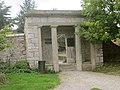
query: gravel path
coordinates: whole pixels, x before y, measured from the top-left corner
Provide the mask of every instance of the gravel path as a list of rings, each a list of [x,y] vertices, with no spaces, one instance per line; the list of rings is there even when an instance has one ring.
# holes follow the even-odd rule
[[[105,74],[100,73],[88,72],[72,71],[68,71],[64,72],[61,72],[59,75],[61,80],[61,84],[53,90],[90,90],[90,89],[95,87],[98,88],[99,88],[103,90],[120,90],[120,76],[107,75]]]

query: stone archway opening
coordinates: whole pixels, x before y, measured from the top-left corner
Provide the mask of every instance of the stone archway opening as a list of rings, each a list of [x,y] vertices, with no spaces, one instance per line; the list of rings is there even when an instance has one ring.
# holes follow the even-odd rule
[[[57,36],[58,40],[57,38],[58,44],[58,57],[60,70],[61,71],[70,69],[68,70],[75,70],[76,68],[76,64],[75,66],[76,62],[76,56],[75,51],[76,53],[75,48],[75,27],[72,25],[68,25],[64,26],[58,26],[57,29],[57,34],[58,38]]]
[[[67,59],[66,48],[66,43],[67,45],[66,41],[65,34],[58,34],[57,38],[58,44],[58,57],[59,63],[63,64],[61,63],[67,63]]]

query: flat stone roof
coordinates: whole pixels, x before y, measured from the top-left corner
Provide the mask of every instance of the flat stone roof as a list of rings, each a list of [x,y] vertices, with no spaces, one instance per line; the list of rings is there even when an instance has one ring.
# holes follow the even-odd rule
[[[70,17],[68,16],[75,17],[83,17],[80,10],[33,10],[28,12],[24,15],[27,17],[50,17],[48,16],[55,17],[61,17],[62,15],[62,17],[66,16]]]

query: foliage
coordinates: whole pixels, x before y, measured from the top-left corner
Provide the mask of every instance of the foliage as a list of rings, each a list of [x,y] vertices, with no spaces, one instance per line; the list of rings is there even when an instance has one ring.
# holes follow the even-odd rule
[[[14,64],[16,65],[11,65],[10,62],[1,62],[0,65],[0,72],[5,73],[14,73],[12,72],[17,73],[32,73],[37,72],[37,71],[30,69],[29,64],[26,60],[20,60],[22,61],[18,61]]]
[[[9,81],[9,82],[8,84],[0,85],[0,90],[51,90],[57,85],[61,82],[60,81],[58,77],[58,75],[54,74],[43,74],[45,75],[38,73],[10,73],[6,75],[8,76],[7,77]]]
[[[13,71],[13,67],[8,63],[10,62],[0,62],[0,72],[5,73],[12,72]]]
[[[10,26],[8,25],[6,26],[2,29],[0,31],[0,51],[1,51],[6,48],[10,47],[11,45],[9,41],[6,37],[6,35],[13,33],[10,31],[12,30]]]
[[[21,61],[16,61],[16,63],[14,67],[16,67],[18,69],[29,69],[30,67],[29,68],[29,63],[25,60],[19,60]]]
[[[49,74],[55,74],[56,72],[55,71],[50,69],[46,69],[46,73]]]
[[[19,13],[16,18],[17,19],[17,23],[16,23],[18,26],[17,31],[21,33],[22,31],[22,34],[24,30],[25,18],[25,13],[36,8],[36,5],[34,0],[24,0],[23,5],[20,5],[21,9]]]
[[[87,22],[84,22],[79,25],[80,31],[78,34],[83,37],[90,41],[99,41],[97,40],[101,41],[114,40],[112,39],[120,38],[120,26],[119,28],[120,22],[120,1],[118,0],[83,0],[82,6],[83,8],[83,15],[87,18],[86,21]]]
[[[10,25],[12,21],[11,17],[10,19],[10,13],[9,15],[10,9],[12,7],[8,6],[7,6],[3,3],[5,2],[0,0],[0,29],[4,28],[5,26],[9,24]]]
[[[102,90],[98,88],[91,88],[93,89],[89,89],[92,90]]]
[[[19,60],[21,61],[17,61],[14,66],[13,70],[15,70],[12,72],[25,73],[32,73],[37,71],[35,71],[30,69],[29,62],[26,61],[28,60]]]
[[[58,47],[59,45],[58,51],[61,51],[59,52],[64,51],[65,51],[65,35],[63,34],[64,35],[60,34],[58,37]]]
[[[118,64],[119,65],[115,64],[111,63],[113,64],[105,64],[104,66],[96,68],[92,71],[97,72],[99,72],[109,74],[116,75],[120,75],[120,65]]]
[[[1,73],[0,74],[0,84],[4,84],[6,81],[6,79],[5,74]]]

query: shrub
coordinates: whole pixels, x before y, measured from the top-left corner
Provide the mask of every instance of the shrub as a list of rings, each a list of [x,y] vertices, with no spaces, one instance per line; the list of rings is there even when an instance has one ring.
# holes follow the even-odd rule
[[[1,73],[0,74],[0,84],[4,84],[6,81],[6,79],[5,74]]]
[[[98,88],[91,88],[93,89],[89,89],[92,90],[102,90]]]
[[[57,73],[55,71],[50,69],[46,69],[46,73],[48,74]]]
[[[26,60],[20,60],[22,61],[17,61],[14,67],[18,69],[30,69],[29,64]]]
[[[14,64],[16,65],[11,65],[10,63],[6,62],[1,62],[0,65],[0,72],[5,73],[14,73],[12,72],[17,73],[34,73],[37,71],[30,69],[29,64],[26,60],[21,60],[19,61],[18,61]]]
[[[26,61],[28,60],[20,60],[19,62],[18,60],[14,66],[14,71],[18,73],[35,73],[35,71],[31,69],[30,70],[29,62]]]
[[[0,72],[4,73],[8,73],[13,71],[14,67],[12,65],[11,66],[9,62],[0,62]]]

